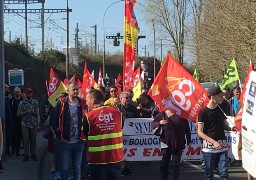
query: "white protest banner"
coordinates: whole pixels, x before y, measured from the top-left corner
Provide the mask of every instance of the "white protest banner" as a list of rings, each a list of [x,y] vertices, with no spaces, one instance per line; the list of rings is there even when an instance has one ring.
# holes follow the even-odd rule
[[[157,161],[161,160],[162,156],[160,145],[160,138],[154,135],[140,135],[138,136],[125,136],[123,137],[124,151],[124,160],[131,161]]]
[[[161,160],[162,156],[161,152],[160,139],[158,136],[153,135],[151,128],[151,123],[153,119],[149,118],[131,118],[124,121],[123,136],[124,153],[125,155],[124,159],[127,161],[157,161]],[[191,146],[185,148],[183,152],[182,159],[185,160],[202,160],[201,141],[197,135],[196,130],[196,124],[192,122],[189,122],[190,129],[191,133]],[[229,149],[228,154],[231,159],[238,159],[240,158],[233,155],[237,153],[232,152],[232,147],[237,146],[239,136],[240,135],[232,132],[226,132],[227,141],[229,145]],[[236,149],[238,148],[233,148]]]
[[[252,71],[250,74],[248,84],[247,82],[244,101],[244,105],[242,117],[242,156],[243,168],[254,177],[256,177],[256,125],[256,108],[255,104],[256,90],[256,72]]]

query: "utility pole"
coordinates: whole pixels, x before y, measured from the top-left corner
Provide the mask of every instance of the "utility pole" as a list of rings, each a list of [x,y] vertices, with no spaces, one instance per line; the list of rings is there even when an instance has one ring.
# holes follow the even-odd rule
[[[75,35],[75,47],[77,51],[77,55],[78,54],[79,48],[79,33],[78,35],[79,31],[78,22],[75,30],[76,34]]]
[[[67,38],[66,47],[67,45],[66,50],[66,78],[69,79],[69,7],[68,0],[67,1],[67,12],[66,10],[67,14],[67,29],[66,33],[67,31],[66,37],[67,35],[66,40]]]
[[[9,31],[9,43],[11,43],[11,31]]]
[[[44,39],[45,35],[45,31],[44,33],[45,28],[44,21],[44,6],[45,0],[42,0],[42,4],[41,15],[41,21],[42,35],[42,51],[41,49],[43,56],[43,60],[45,60],[44,49],[45,49],[44,45],[45,46],[44,42],[46,41]]]
[[[25,0],[25,32],[26,44],[26,48],[28,51],[28,24],[27,19],[28,21],[27,12],[27,0]]]
[[[0,119],[2,122],[3,125],[5,121],[5,87],[4,89],[5,82],[5,78],[4,57],[4,26],[3,9],[3,1],[1,0],[0,3],[0,108]],[[3,131],[5,130],[4,125],[3,126]],[[4,131],[3,133],[5,134]]]
[[[95,29],[94,35],[93,35],[95,38],[95,46],[94,44],[95,48],[94,46],[95,50],[94,48],[95,54],[96,56],[97,52],[97,25],[93,25],[95,26],[90,26]]]
[[[163,44],[162,43],[162,38],[161,41],[161,46],[160,44],[161,50],[161,56],[160,61],[162,61],[162,48]]]
[[[145,44],[144,48],[141,49],[144,49],[144,54],[146,58],[147,55],[147,48]]]

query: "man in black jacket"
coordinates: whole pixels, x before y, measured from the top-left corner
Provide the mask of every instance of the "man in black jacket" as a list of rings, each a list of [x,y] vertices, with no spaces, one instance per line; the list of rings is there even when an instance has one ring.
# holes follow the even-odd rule
[[[56,105],[51,114],[51,124],[54,130],[56,135],[60,142],[61,156],[62,163],[61,172],[61,180],[67,180],[68,178],[69,160],[70,156],[72,158],[73,172],[73,180],[80,180],[81,168],[81,163],[83,151],[85,143],[85,137],[83,131],[82,132],[83,123],[82,119],[87,110],[87,106],[86,106],[84,101],[78,98],[78,86],[76,82],[68,82],[67,87],[68,96],[66,97],[60,98]]]

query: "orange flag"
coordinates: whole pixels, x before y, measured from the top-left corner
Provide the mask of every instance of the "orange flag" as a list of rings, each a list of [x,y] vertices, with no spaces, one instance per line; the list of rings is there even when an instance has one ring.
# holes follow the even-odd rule
[[[63,82],[66,86],[68,82],[68,79],[66,77]]]
[[[77,83],[79,88],[82,88],[82,82],[78,79]]]
[[[123,83],[122,78],[120,74],[119,73],[116,79],[115,85],[118,89],[118,94],[119,96],[122,92],[122,87]]]
[[[100,67],[99,71],[98,82],[98,86],[102,86],[102,80],[103,82],[102,76],[102,72]]]
[[[171,108],[175,110],[177,115],[180,115],[181,117],[190,121],[196,122],[199,110],[207,105],[208,99],[207,93],[205,89],[201,86],[199,82],[198,82],[180,65],[178,61],[174,59],[171,55],[168,54],[165,61],[158,74],[148,93],[157,104],[158,104],[161,111],[165,109]]]
[[[135,45],[138,37],[139,31],[138,23],[137,22],[133,8],[136,4],[136,0],[125,0],[125,8],[124,27],[124,50],[123,69],[123,70],[124,90],[128,90],[130,88],[131,84],[132,77],[134,69],[135,59]]]
[[[50,72],[50,76],[48,88],[48,99],[52,106],[55,107],[58,99],[65,93],[66,93],[66,86],[64,84],[57,75],[51,67]]]

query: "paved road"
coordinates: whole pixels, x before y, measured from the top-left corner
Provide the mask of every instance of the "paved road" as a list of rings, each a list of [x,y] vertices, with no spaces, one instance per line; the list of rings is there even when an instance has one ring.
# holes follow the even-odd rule
[[[10,157],[7,157],[3,164],[5,169],[5,173],[0,174],[0,180],[49,180],[53,179],[53,175],[50,172],[50,161],[49,157],[47,153],[47,140],[42,138],[42,132],[38,132],[38,136],[37,151],[39,162],[32,161],[26,162],[22,162],[22,156],[18,157],[14,156]],[[126,176],[121,179],[128,180],[160,180],[161,178],[159,172],[160,162],[135,162],[130,165],[136,175],[132,176]],[[180,180],[198,180],[203,179],[204,170],[202,168],[199,162],[195,161],[196,162],[185,162],[182,166],[180,176]],[[246,174],[242,167],[229,167],[230,176],[230,180],[237,180],[246,179]],[[220,179],[216,173],[215,179]]]

